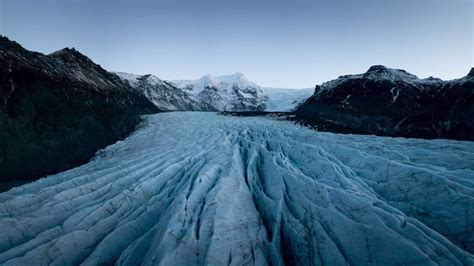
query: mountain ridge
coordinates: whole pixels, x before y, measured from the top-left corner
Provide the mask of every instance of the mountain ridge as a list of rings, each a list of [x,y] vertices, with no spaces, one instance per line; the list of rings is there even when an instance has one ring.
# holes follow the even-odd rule
[[[235,72],[234,74],[214,76],[207,74],[198,79],[192,80],[172,80],[170,83],[188,92],[213,106],[220,111],[292,111],[298,103],[303,101],[305,97],[310,97],[312,89],[291,89],[264,87],[257,84],[249,80],[245,75],[240,72]]]
[[[161,79],[151,74],[139,75],[121,72],[115,72],[115,74],[137,91],[145,96],[159,108],[169,111],[218,111],[211,106],[203,102],[201,102],[192,95],[190,95],[180,89],[177,88],[168,82]]]
[[[410,137],[427,138],[443,138],[469,140],[474,140],[474,123],[471,118],[474,114],[474,79],[471,73],[461,78],[450,80],[443,80],[431,77],[422,79],[403,70],[389,68],[379,65],[371,67],[366,73],[341,76],[334,80],[328,81],[316,86],[314,94],[295,110],[296,119],[323,130],[347,133],[376,134],[376,135]]]
[[[312,89],[287,89],[264,87],[258,85],[250,80],[243,74],[239,72],[227,75],[214,76],[207,74],[196,80],[165,80],[150,74],[139,75],[125,72],[114,72],[120,79],[145,96],[158,107],[168,111],[284,111],[286,112],[291,111],[300,103],[312,94]]]

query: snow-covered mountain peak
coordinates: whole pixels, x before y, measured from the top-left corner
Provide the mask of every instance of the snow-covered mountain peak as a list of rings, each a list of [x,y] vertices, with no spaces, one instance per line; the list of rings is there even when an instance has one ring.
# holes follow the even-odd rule
[[[217,86],[217,82],[214,77],[209,74],[202,77],[194,82],[197,85],[199,85],[199,88],[210,87],[212,87]],[[190,81],[185,82],[188,86],[191,82],[191,80],[188,80]]]
[[[196,80],[180,80],[170,81],[170,83],[209,104],[213,106],[218,110],[237,111],[289,111],[294,109],[298,104],[311,95],[312,89],[303,89],[297,90],[274,88],[264,88],[251,81],[243,73],[237,72],[232,74],[216,76],[206,75]]]
[[[244,74],[239,72],[235,72],[237,73],[226,75],[222,75],[214,77],[214,79],[220,82],[239,83],[243,83],[245,84],[250,83],[255,84],[251,82],[250,82]]]
[[[202,101],[209,104],[218,110],[237,111],[248,111],[265,110],[265,99],[261,87],[250,81],[241,73],[235,73],[230,75],[224,75],[218,76],[206,75],[196,80],[180,80],[170,81],[169,83],[198,98]]]
[[[260,87],[256,84],[248,80],[246,76],[240,72],[236,72],[236,73],[228,75],[213,76],[209,74],[202,77],[194,83],[202,88],[206,87],[210,87],[231,88],[235,87],[238,88],[250,88],[248,87],[259,89]]]
[[[114,73],[128,84],[142,93],[160,108],[165,110],[202,111],[290,111],[312,94],[312,89],[301,89],[299,90],[261,87],[253,82],[249,81],[244,74],[237,72],[233,74],[216,76],[207,75],[195,80],[185,80],[165,81],[151,74],[143,75],[138,75],[120,72]]]

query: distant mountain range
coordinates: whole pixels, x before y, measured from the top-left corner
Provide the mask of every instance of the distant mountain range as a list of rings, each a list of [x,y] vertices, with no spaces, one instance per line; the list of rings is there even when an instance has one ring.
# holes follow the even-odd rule
[[[162,109],[170,111],[291,111],[313,93],[313,89],[290,89],[270,88],[262,87],[250,81],[242,73],[236,73],[231,75],[215,76],[207,75],[197,80],[184,80],[164,81],[150,74],[141,76],[127,73],[117,72],[116,74],[131,86],[146,96],[157,106]]]
[[[465,140],[474,140],[474,68],[470,71],[468,75],[459,79],[445,81],[433,77],[422,79],[403,70],[389,68],[379,65],[370,67],[366,73],[354,75],[345,75],[316,87],[314,95],[307,99],[296,111],[296,119],[320,129],[335,132],[423,138],[443,138]]]

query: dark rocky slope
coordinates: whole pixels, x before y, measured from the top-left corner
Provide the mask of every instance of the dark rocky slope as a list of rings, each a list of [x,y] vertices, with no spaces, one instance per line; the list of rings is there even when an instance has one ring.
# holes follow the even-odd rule
[[[134,130],[139,120],[138,115],[156,112],[160,110],[146,98],[121,81],[116,75],[108,72],[74,49],[67,48],[48,55],[28,51],[15,42],[0,36],[0,169],[0,181],[16,181],[36,178],[68,169],[87,161],[97,150],[125,137]]]
[[[425,138],[441,138],[463,140],[474,140],[474,69],[466,76],[457,80],[445,81],[434,78],[421,79],[403,70],[392,69],[381,66],[373,66],[365,74],[342,76],[335,80],[324,83],[320,86],[316,86],[315,93],[300,106],[295,113],[295,119],[324,131],[330,131],[344,133],[371,134],[390,136]]]

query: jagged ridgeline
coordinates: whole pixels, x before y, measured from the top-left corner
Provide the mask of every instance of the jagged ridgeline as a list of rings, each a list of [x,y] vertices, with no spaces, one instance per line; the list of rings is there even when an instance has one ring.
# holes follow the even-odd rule
[[[296,118],[319,129],[334,132],[383,135],[390,136],[425,138],[442,138],[462,140],[474,140],[474,68],[470,71],[468,75],[459,79],[445,81],[435,78],[420,79],[416,76],[400,69],[393,69],[382,66],[373,66],[364,74],[342,76],[335,80],[330,81],[316,87],[314,95],[305,101],[296,111]]]
[[[246,112],[273,111],[293,111],[297,105],[309,97],[313,93],[312,89],[291,89],[262,87],[249,80],[241,73],[236,73],[229,75],[216,76],[206,75],[197,80],[182,80],[166,81],[150,74],[144,75],[137,75],[120,72],[115,73],[124,81],[151,100],[157,106],[162,109],[170,111],[223,111]]]
[[[5,37],[0,36],[0,92],[1,96],[0,135],[0,181],[6,181],[32,179],[74,167],[88,160],[97,150],[125,137],[134,130],[139,120],[138,115],[159,112],[158,108],[143,95],[138,93],[114,74],[108,72],[75,49],[66,48],[48,55],[29,51]]]

